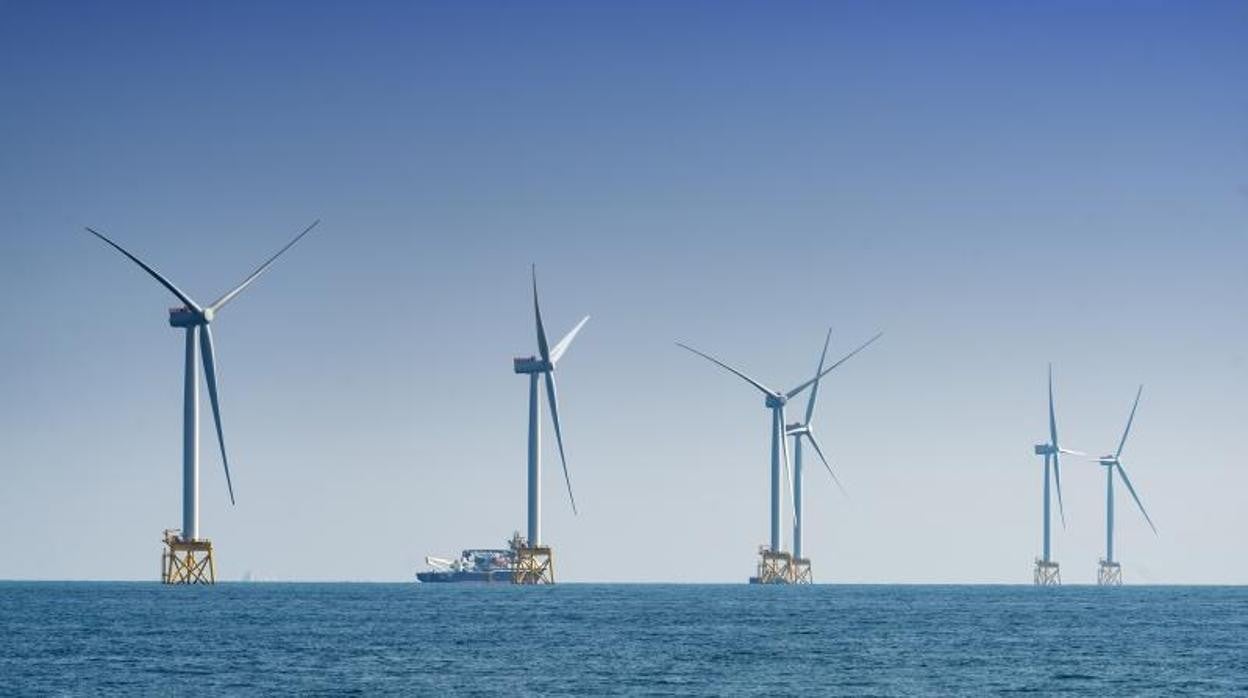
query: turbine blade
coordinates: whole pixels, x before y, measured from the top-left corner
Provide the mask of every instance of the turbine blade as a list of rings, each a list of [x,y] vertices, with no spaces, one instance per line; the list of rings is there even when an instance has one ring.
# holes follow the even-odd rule
[[[1117,450],[1115,454],[1115,458],[1120,457],[1124,448],[1128,435],[1129,434],[1142,392],[1143,385],[1140,385],[1130,414],[1129,419],[1125,428]]]
[[[198,305],[166,278],[135,256],[107,237],[87,226],[85,229],[114,248],[134,262],[165,287],[189,308],[197,312],[202,312],[202,308]]]
[[[1052,364],[1048,365],[1048,395],[1049,421],[1051,445],[1053,449],[1052,457],[1054,478],[1056,486],[1059,509],[1059,514],[1063,529],[1067,528],[1064,514],[1064,506],[1060,481],[1060,469],[1059,454],[1065,452],[1058,444],[1057,430],[1053,395]]]
[[[839,479],[835,474],[817,441],[814,436],[813,432],[808,430],[805,434],[836,485],[843,495],[848,497],[848,493]]]
[[[561,427],[558,412],[557,393],[554,375],[546,372],[544,375],[549,407],[558,445],[566,485],[574,515],[578,512],[570,481],[561,433]]]
[[[829,367],[823,370],[813,378],[789,391],[786,395],[787,398],[791,398],[799,394],[816,381],[841,365],[881,337],[884,332],[880,332],[863,344]]]
[[[1052,364],[1049,364],[1048,389],[1049,422],[1050,432],[1050,442],[1054,449],[1060,452],[1055,414],[1052,379]]]
[[[550,353],[550,361],[554,363],[558,362],[561,357],[570,345],[574,338],[588,320],[590,316],[586,316],[570,331],[557,343]]]
[[[210,308],[215,312],[224,306],[240,293],[263,273],[276,259],[293,246],[309,232],[319,224],[319,218],[306,228],[259,267],[236,287],[211,304]]]
[[[788,447],[788,437],[783,435],[784,413],[781,408],[781,415],[782,433],[779,437],[783,459],[784,470],[788,487],[788,501],[793,502],[795,492]],[[796,515],[796,506],[790,506],[792,523],[795,527],[797,522]],[[784,502],[786,498],[782,496],[780,501]]]
[[[816,372],[816,377],[812,386],[805,415],[805,423],[808,427],[812,421],[819,385],[819,377],[821,376],[830,340],[831,332],[831,328],[829,328],[826,336],[824,345]]]
[[[749,383],[762,392],[767,395],[772,395],[774,392],[762,384],[743,373],[711,356],[682,343],[676,342],[677,346],[683,348],[708,360],[725,369]]]
[[[1061,486],[1059,458],[1058,453],[1054,452],[1052,455],[1053,461],[1053,469],[1059,508],[1059,514],[1063,528],[1066,529],[1066,521],[1064,515],[1064,506]]]
[[[1089,455],[1085,453],[1080,451],[1063,448],[1057,449],[1061,454],[1079,456],[1083,457]]]
[[[547,339],[541,317],[538,300],[535,264],[532,269],[533,298],[535,314],[537,339],[540,355],[543,361],[547,362],[551,361]]]
[[[1149,516],[1123,468],[1119,462],[1116,466],[1119,474],[1123,482],[1151,528],[1156,535],[1157,529]]]
[[[235,505],[235,500],[223,435],[219,404],[216,375],[214,347],[211,332],[209,325],[205,324],[199,327],[201,352],[214,420],[222,457],[222,462],[227,483],[231,504]]]

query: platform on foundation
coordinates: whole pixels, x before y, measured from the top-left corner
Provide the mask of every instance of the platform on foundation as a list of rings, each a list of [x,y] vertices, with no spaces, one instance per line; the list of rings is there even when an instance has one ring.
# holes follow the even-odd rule
[[[1060,571],[1059,563],[1052,561],[1046,561],[1038,558],[1035,563],[1034,578],[1034,584],[1038,586],[1056,586],[1061,584]]]
[[[759,549],[759,558],[756,575],[749,580],[751,584],[787,584],[792,582],[792,558],[789,552],[773,551],[764,546]]]
[[[169,529],[164,532],[164,548],[162,552],[161,577],[162,584],[215,584],[215,571],[212,544],[210,540],[182,540],[179,531]]]
[[[813,584],[813,578],[811,570],[811,562],[809,558],[801,558],[795,557],[791,559],[790,568],[790,581],[794,584]]]
[[[515,549],[515,565],[513,569],[512,580],[513,584],[551,584],[555,583],[552,549],[548,546],[527,547],[518,545]]]
[[[1098,585],[1103,586],[1122,586],[1121,567],[1119,563],[1108,561],[1103,559],[1099,561],[1097,581]]]

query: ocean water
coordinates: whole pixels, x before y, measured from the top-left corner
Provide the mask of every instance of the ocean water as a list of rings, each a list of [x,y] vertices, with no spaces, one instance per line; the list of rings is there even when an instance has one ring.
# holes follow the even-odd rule
[[[36,583],[0,582],[0,695],[111,693],[128,695],[270,693],[667,695],[800,694],[890,695],[1029,692],[1134,695],[1248,693],[1248,587],[1151,587],[1038,589],[1027,586],[840,586],[788,587],[564,584],[552,587],[385,584],[221,584],[214,587],[163,587],[154,583]]]

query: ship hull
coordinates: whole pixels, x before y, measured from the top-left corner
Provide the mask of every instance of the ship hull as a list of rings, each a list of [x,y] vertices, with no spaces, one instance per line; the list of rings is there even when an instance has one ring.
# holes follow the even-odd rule
[[[489,571],[427,571],[416,573],[417,580],[423,583],[511,583],[512,574],[510,570],[493,570]]]

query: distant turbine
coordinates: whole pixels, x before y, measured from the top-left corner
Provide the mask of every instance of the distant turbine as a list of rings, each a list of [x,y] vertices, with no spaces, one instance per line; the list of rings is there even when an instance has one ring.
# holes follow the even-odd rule
[[[1114,558],[1114,503],[1113,488],[1115,470],[1119,475],[1153,532],[1157,533],[1155,526],[1146,511],[1123,467],[1120,460],[1142,393],[1142,384],[1138,390],[1128,421],[1117,449],[1112,455],[1107,455],[1094,460],[1106,468],[1106,557],[1101,563],[1098,575],[1098,582],[1102,584],[1121,584],[1121,568]]]
[[[817,373],[815,377],[799,385],[786,393],[770,389],[742,372],[709,355],[680,342],[677,345],[708,360],[742,379],[764,394],[766,407],[772,411],[771,448],[770,527],[770,551],[781,553],[781,460],[787,465],[787,446],[785,438],[785,426],[784,407],[787,401],[813,385],[823,376],[833,370],[877,340],[883,333],[879,333],[829,367]]]
[[[808,440],[825,466],[834,483],[844,493],[844,488],[832,469],[813,433],[812,422],[821,377],[831,334],[829,329],[811,388],[804,420],[787,426],[786,434],[793,437],[793,505],[794,511],[793,554],[794,558],[802,558],[803,538],[803,476],[802,443],[803,437]]]
[[[1079,452],[1060,448],[1058,437],[1053,395],[1052,367],[1050,363],[1048,374],[1048,391],[1049,443],[1035,445],[1034,450],[1035,454],[1044,456],[1043,546],[1043,558],[1036,563],[1036,584],[1054,584],[1060,581],[1057,571],[1058,567],[1051,559],[1050,506],[1050,462],[1052,467],[1053,481],[1056,487],[1060,514],[1063,527],[1065,527],[1064,509],[1060,483],[1060,454],[1077,455],[1086,455]]]
[[[528,546],[535,547],[541,546],[540,515],[540,424],[538,382],[539,376],[544,377],[548,406],[554,427],[566,485],[573,512],[576,513],[576,505],[569,478],[561,433],[554,371],[558,362],[589,317],[585,317],[553,347],[549,349],[538,302],[535,265],[532,270],[533,299],[539,355],[513,359],[513,367],[516,374],[528,374],[530,379],[528,449]]]
[[[219,407],[213,339],[209,325],[220,310],[260,276],[281,255],[315,227],[320,221],[315,221],[259,267],[238,285],[208,306],[201,306],[151,267],[110,239],[91,228],[86,229],[134,262],[178,298],[185,305],[169,309],[169,322],[171,326],[185,329],[184,417],[183,434],[183,520],[180,534],[183,541],[199,541],[198,513],[199,485],[198,444],[199,440],[198,409],[198,355],[202,350],[202,358],[231,504],[235,502],[224,441]]]

